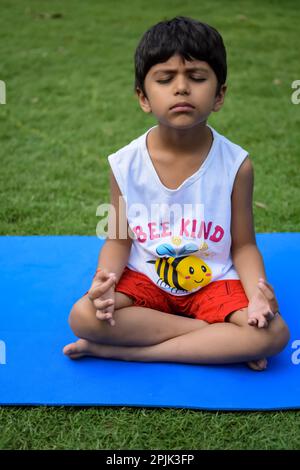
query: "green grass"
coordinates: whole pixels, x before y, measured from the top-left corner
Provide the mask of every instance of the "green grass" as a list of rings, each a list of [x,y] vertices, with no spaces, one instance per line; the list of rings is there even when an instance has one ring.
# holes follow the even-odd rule
[[[197,18],[215,26],[222,34],[227,47],[229,71],[226,103],[222,111],[212,116],[210,122],[218,131],[250,151],[255,170],[254,215],[256,232],[300,231],[299,192],[300,105],[291,104],[292,82],[300,78],[299,63],[299,26],[300,6],[298,0],[233,1],[184,1],[137,0],[127,1],[42,1],[2,0],[0,16],[0,79],[7,83],[7,105],[0,105],[0,162],[0,235],[64,235],[71,234],[94,235],[97,223],[96,208],[101,202],[108,202],[108,155],[128,143],[156,122],[141,112],[133,93],[133,54],[138,41],[145,30],[156,22],[179,14]],[[0,449],[300,449],[297,411],[233,413],[170,409],[13,407],[0,409]],[[52,13],[61,13],[61,18],[51,18]]]
[[[271,413],[255,412],[250,413],[232,412],[208,412],[192,410],[170,409],[110,408],[66,408],[35,407],[25,408],[0,409],[0,424],[1,428],[0,447],[4,449],[38,450],[86,449],[109,449],[170,450],[174,449],[181,450],[187,449],[198,450],[239,450],[300,449],[299,425],[298,427],[299,415],[296,411]]]

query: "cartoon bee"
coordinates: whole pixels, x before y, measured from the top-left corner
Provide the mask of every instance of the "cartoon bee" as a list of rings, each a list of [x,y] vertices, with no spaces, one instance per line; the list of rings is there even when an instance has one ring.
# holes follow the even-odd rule
[[[171,245],[166,243],[158,246],[156,249],[157,255],[161,257],[156,260],[150,260],[146,263],[151,263],[155,265],[155,269],[159,277],[158,284],[162,285],[163,283],[171,289],[171,292],[181,290],[186,291],[184,292],[191,291],[200,286],[202,287],[208,284],[211,280],[212,272],[208,265],[201,259],[195,256],[189,254],[198,251],[198,247],[193,243],[189,243],[182,247],[178,250],[174,249]]]

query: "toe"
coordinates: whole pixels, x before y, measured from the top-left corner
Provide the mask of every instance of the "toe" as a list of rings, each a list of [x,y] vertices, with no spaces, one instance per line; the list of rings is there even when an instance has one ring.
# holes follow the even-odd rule
[[[67,356],[71,357],[72,358],[76,356],[77,356],[78,352],[77,350],[76,343],[72,343],[67,345],[63,348],[63,353]]]
[[[252,369],[258,371],[262,371],[266,369],[267,367],[267,360],[264,358],[254,361],[251,361],[246,364]]]
[[[78,340],[77,342],[68,344],[63,348],[63,352],[64,354],[72,359],[80,358],[81,357],[85,355],[81,342],[83,340]]]

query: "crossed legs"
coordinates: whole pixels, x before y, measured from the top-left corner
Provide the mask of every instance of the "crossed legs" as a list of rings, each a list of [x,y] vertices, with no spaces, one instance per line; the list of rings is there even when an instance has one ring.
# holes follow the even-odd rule
[[[81,339],[64,347],[63,352],[71,358],[75,359],[86,355],[98,357],[130,361],[155,362],[172,362],[210,364],[248,362],[251,368],[260,370],[266,367],[262,358],[276,354],[284,348],[289,339],[288,329],[281,317],[277,315],[270,323],[268,328],[259,328],[248,325],[247,320],[247,309],[241,309],[228,316],[228,322],[211,324],[200,320],[178,316],[143,307],[132,306],[132,300],[124,294],[116,292],[116,304],[114,316],[117,325],[111,327],[107,322],[98,320],[95,315],[95,308],[86,296],[80,299],[73,307],[70,314],[69,321],[72,331]]]

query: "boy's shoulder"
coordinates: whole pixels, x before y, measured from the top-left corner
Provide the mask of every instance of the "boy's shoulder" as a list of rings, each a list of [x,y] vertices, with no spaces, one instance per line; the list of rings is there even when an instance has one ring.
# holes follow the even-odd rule
[[[124,195],[126,195],[128,190],[128,185],[134,178],[137,180],[141,174],[144,165],[143,158],[143,140],[144,134],[143,134],[130,141],[130,142],[107,157],[109,164],[119,186],[120,191]]]
[[[214,136],[217,136],[220,143],[223,148],[229,152],[232,153],[238,154],[242,152],[246,152],[246,150],[240,145],[234,142],[224,135],[221,134],[214,129],[211,128],[214,134]]]
[[[141,144],[141,140],[144,135],[145,134],[141,134],[141,135],[137,137],[132,140],[127,144],[114,152],[108,156],[108,159],[113,158],[124,158],[125,156],[134,155],[140,148]]]

